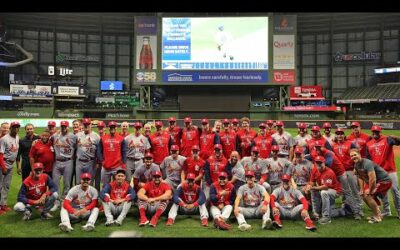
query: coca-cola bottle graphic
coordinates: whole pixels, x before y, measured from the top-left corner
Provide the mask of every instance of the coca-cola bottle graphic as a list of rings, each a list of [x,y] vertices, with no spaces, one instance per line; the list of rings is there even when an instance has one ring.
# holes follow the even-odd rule
[[[153,69],[153,59],[152,52],[150,44],[150,37],[143,37],[143,43],[140,54],[139,61],[139,68],[142,69]]]

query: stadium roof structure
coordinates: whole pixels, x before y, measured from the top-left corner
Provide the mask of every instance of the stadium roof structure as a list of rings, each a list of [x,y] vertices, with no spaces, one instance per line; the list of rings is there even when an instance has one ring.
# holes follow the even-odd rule
[[[400,84],[394,84],[392,85],[381,85],[366,87],[362,87],[350,88],[346,90],[347,91],[337,98],[337,103],[359,103],[382,102],[400,102]]]

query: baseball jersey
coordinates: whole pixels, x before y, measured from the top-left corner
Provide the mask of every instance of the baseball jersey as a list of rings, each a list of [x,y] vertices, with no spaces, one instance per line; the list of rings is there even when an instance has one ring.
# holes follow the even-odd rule
[[[293,169],[293,165],[288,159],[279,157],[275,159],[271,157],[266,160],[266,166],[269,175],[268,178],[268,183],[274,185],[276,185],[282,183],[281,177],[285,174],[290,174],[292,167]]]
[[[146,196],[149,198],[155,198],[160,196],[163,195],[166,191],[171,190],[171,187],[166,183],[165,182],[161,182],[158,186],[153,182],[155,181],[150,181],[143,186],[143,188],[146,192]]]
[[[322,135],[328,142],[331,146],[332,145],[334,140],[335,140],[335,135],[331,134],[328,136],[327,137],[324,133],[324,135]]]
[[[279,146],[279,155],[287,156],[287,157],[289,156],[290,148],[292,148],[295,144],[295,142],[293,138],[289,132],[283,131],[282,135],[281,133],[280,135],[278,132],[272,135],[272,138],[276,141],[278,146]]]
[[[171,127],[167,127],[165,130],[170,136],[172,140],[172,144],[174,145],[178,145],[180,147],[182,131],[180,127],[176,126],[175,127],[171,129]]]
[[[387,181],[391,181],[390,177],[389,177],[387,172],[381,167],[369,159],[363,158],[362,159],[358,164],[355,164],[355,172],[367,185],[369,182],[369,178],[368,173],[374,171],[376,176],[376,183],[381,182]]]
[[[367,151],[366,144],[371,138],[370,136],[364,133],[360,132],[358,136],[353,132],[347,137],[347,140],[351,141],[356,147],[360,149],[360,153],[362,157],[362,158],[366,158]]]
[[[163,161],[160,166],[160,169],[166,174],[166,178],[174,182],[181,182],[181,173],[186,157],[179,155],[178,154],[177,159],[175,159],[171,156],[166,157]]]
[[[113,136],[109,135],[102,136],[99,144],[97,152],[97,156],[98,160],[102,162],[103,167],[107,170],[113,169],[121,166],[125,167],[126,157],[126,143],[123,137],[117,134]]]
[[[313,166],[311,162],[305,159],[304,160],[298,163],[299,164],[295,163],[291,169],[290,174],[289,172],[290,175],[298,186],[303,186],[307,184],[310,179],[311,172],[312,166]]]
[[[200,157],[206,160],[214,153],[214,145],[216,144],[220,144],[220,138],[218,134],[217,133],[213,133],[210,131],[202,131],[201,135],[200,136]]]
[[[0,152],[3,156],[3,162],[4,163],[0,162],[0,167],[8,169],[12,169],[15,161],[16,160],[19,148],[19,136],[13,137],[9,135],[11,134],[7,134],[1,138],[0,141]]]
[[[303,147],[304,150],[307,146],[308,141],[312,139],[311,135],[307,134],[306,134],[303,136],[302,136],[299,134],[297,135],[293,138],[296,146]]]
[[[257,207],[263,202],[265,193],[267,192],[265,188],[261,185],[257,183],[254,183],[254,185],[251,189],[248,184],[244,185],[242,185],[239,189],[237,193],[238,197],[240,195],[243,202],[243,207]]]
[[[61,132],[57,132],[50,137],[53,142],[53,145],[55,153],[55,159],[58,160],[66,159],[70,159],[73,157],[75,148],[76,148],[77,142],[77,136],[72,133],[69,132],[64,135],[61,134]]]
[[[174,193],[173,198],[174,204],[184,205],[180,202],[182,201],[187,204],[194,204],[196,207],[205,203],[206,199],[205,195],[202,189],[196,184],[192,184],[194,185],[190,188],[187,182],[184,182],[182,185],[178,186],[178,187]]]
[[[388,173],[396,172],[396,167],[394,159],[393,145],[400,145],[394,141],[392,137],[388,136],[381,135],[378,140],[372,139],[366,143],[367,151],[367,157],[380,166]]]
[[[335,153],[329,150],[325,149],[323,149],[321,154],[320,154],[315,150],[311,151],[312,159],[315,159],[318,155],[322,155],[325,159],[325,165],[333,170],[336,175],[336,176],[340,176],[344,174],[345,173],[345,169],[344,166],[340,160],[335,154]]]
[[[235,176],[237,180],[244,182],[245,182],[245,170],[241,163],[239,162],[237,162],[231,169],[232,176]],[[228,164],[230,164],[229,161]]]
[[[265,159],[269,157],[270,157],[271,149],[272,145],[276,145],[278,143],[271,137],[272,136],[268,134],[265,136],[259,135],[256,137],[255,137],[252,145],[255,146],[257,146],[259,149],[259,157]]]
[[[224,130],[219,133],[220,138],[220,142],[222,146],[224,156],[225,156],[228,160],[232,151],[238,150],[237,148],[238,142],[238,138],[233,130],[228,130],[226,131]]]
[[[152,173],[156,171],[160,171],[160,167],[157,164],[153,163],[147,168],[145,164],[142,162],[141,161],[139,167],[138,165],[133,175],[134,178],[139,180],[139,182],[141,182],[146,183],[151,181],[152,179]]]
[[[159,164],[169,155],[169,149],[171,145],[172,141],[170,137],[167,133],[161,132],[162,133],[156,132],[154,134],[150,135],[151,151],[153,153],[154,157],[154,163]]]
[[[127,147],[127,158],[143,159],[145,154],[146,150],[149,150],[151,147],[148,138],[141,134],[138,137],[134,134],[130,134],[123,139],[125,140]]]
[[[219,158],[218,158],[214,155],[210,156],[206,162],[204,167],[205,177],[207,184],[210,185],[214,182],[218,180],[219,173],[222,172],[226,172],[227,159],[221,154]]]
[[[254,162],[251,156],[247,156],[249,157],[244,157],[240,162],[240,163],[243,167],[245,171],[251,170],[252,171],[255,173],[255,177],[258,182],[261,179],[262,175],[268,173],[267,164],[266,160],[258,158]]]
[[[201,173],[204,177],[204,169],[205,161],[201,158],[199,156],[197,160],[196,160],[192,157],[188,157],[184,162],[182,170],[185,174],[186,177],[188,173],[194,173],[196,177],[200,175]],[[195,183],[199,185],[200,185],[200,181],[199,181]]]
[[[217,206],[221,204],[228,205],[234,205],[235,195],[236,197],[234,185],[228,182],[223,186],[220,185],[218,181],[212,184],[210,188],[210,200],[212,205]],[[225,195],[220,195],[220,191],[221,193],[222,191],[226,191]]]
[[[318,174],[316,178],[315,178],[317,182],[318,186],[324,185],[331,189],[335,189],[338,194],[342,193],[342,189],[340,184],[336,177],[336,176],[332,169],[325,167],[325,169],[322,173],[317,170]],[[314,179],[313,176],[312,179]]]
[[[29,155],[29,157],[33,157],[35,162],[39,162],[43,164],[45,173],[46,172],[51,172],[53,168],[54,159],[54,149],[50,140],[46,143],[43,143],[42,140],[38,140],[31,148]]]
[[[279,203],[280,206],[287,209],[291,209],[295,207],[299,202],[304,197],[300,191],[291,187],[287,190],[284,189],[282,185],[273,191],[271,197],[274,196],[274,198],[275,202]]]
[[[107,203],[110,199],[114,200],[119,199],[124,199],[127,201],[135,200],[136,194],[134,190],[129,184],[126,180],[120,186],[115,180],[110,183],[107,183],[103,188],[100,194],[100,199],[101,199]]]
[[[355,148],[355,146],[351,141],[347,140],[343,141],[345,142],[336,141],[338,142],[333,142],[332,145],[333,151],[342,163],[346,171],[351,171],[354,169],[353,164],[353,162],[350,157],[350,150],[351,148]]]
[[[77,138],[77,159],[84,160],[91,160],[95,158],[96,154],[96,150],[100,141],[100,137],[97,133],[93,132],[87,134],[83,131],[76,134]]]
[[[81,186],[82,185],[77,185],[73,187],[72,187],[68,193],[64,201],[64,207],[69,213],[73,213],[73,209],[81,209],[85,208],[88,210],[90,210],[96,207],[98,198],[98,192],[94,187],[90,186],[88,186],[87,190],[83,190]]]
[[[193,146],[195,145],[199,145],[200,135],[199,129],[196,127],[192,127],[188,130],[186,127],[182,129],[182,134],[180,147],[180,154],[183,156],[187,157],[191,155],[191,151]]]
[[[41,198],[41,197],[45,192],[49,197],[52,193],[57,192],[57,188],[56,186],[50,177],[46,174],[42,173],[41,175],[40,173],[38,180],[33,179],[33,175],[29,175],[23,182],[21,186],[20,190],[18,194],[18,201],[23,203],[26,204],[34,205],[35,201]]]
[[[254,130],[250,129],[249,131],[242,129],[236,133],[239,139],[239,143],[240,153],[241,157],[250,156],[251,154],[251,146],[252,142],[257,135],[257,134]]]
[[[332,150],[332,148],[328,141],[323,137],[322,136],[318,138],[311,138],[307,143],[307,145],[305,149],[304,154],[307,158],[308,160],[312,160],[312,157],[309,156],[313,150],[315,150],[314,146],[315,148],[316,141],[320,141],[322,146],[323,144],[326,149]]]

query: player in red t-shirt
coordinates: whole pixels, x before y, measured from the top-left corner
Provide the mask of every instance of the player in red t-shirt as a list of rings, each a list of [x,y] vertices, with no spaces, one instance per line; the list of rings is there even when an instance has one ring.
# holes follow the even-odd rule
[[[49,140],[50,134],[49,130],[44,130],[41,135],[41,139],[36,142],[31,148],[29,153],[30,163],[32,167],[35,162],[39,162],[43,164],[44,168],[44,173],[45,173],[51,177],[52,175],[53,166],[54,162],[54,154],[53,143]]]

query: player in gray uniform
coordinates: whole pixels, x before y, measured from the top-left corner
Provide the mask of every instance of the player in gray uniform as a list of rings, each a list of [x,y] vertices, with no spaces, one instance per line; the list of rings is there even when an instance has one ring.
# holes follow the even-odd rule
[[[238,160],[239,159],[239,155],[238,151],[232,151],[229,159],[227,165],[228,166],[227,169],[231,168],[231,173],[232,177],[230,181],[235,187],[235,190],[238,190],[240,186],[244,185],[246,181],[245,180],[245,170],[244,168]]]
[[[98,146],[100,140],[100,136],[96,133],[92,131],[90,118],[83,118],[82,123],[84,127],[84,131],[77,133],[77,137],[76,166],[76,182],[80,184],[80,175],[85,172],[90,173],[95,177],[96,172],[96,168],[101,166],[96,164],[96,150]]]
[[[172,145],[170,150],[171,154],[171,155],[166,157],[162,162],[160,165],[160,168],[163,174],[163,178],[171,187],[173,191],[173,193],[181,182],[181,175],[182,169],[184,162],[186,159],[186,157],[179,155],[179,146],[175,145]]]
[[[303,122],[302,122],[298,124],[298,136],[297,134],[294,138],[296,148],[297,147],[301,147],[305,149],[309,140],[313,137],[307,133],[307,124]]]
[[[62,130],[52,135],[50,139],[52,140],[55,153],[55,160],[53,170],[53,174],[52,178],[58,189],[58,193],[62,195],[61,199],[63,199],[68,192],[70,188],[70,184],[73,170],[73,159],[75,148],[76,150],[77,138],[75,134],[68,132],[69,122],[67,121],[61,121],[60,125]],[[60,190],[60,177],[63,176],[64,190],[62,193]],[[55,211],[60,205],[60,201],[57,201],[51,211]]]
[[[130,134],[123,139],[126,141],[127,149],[127,162],[126,177],[128,181],[131,181],[133,172],[134,173],[138,166],[143,164],[143,159],[145,154],[151,147],[148,138],[141,134],[142,123],[138,122],[134,122],[135,134]]]
[[[262,217],[262,229],[272,229],[272,222],[270,218],[270,210],[269,205],[270,197],[269,195],[263,186],[255,182],[255,175],[253,171],[246,171],[245,175],[246,179],[246,184],[240,187],[237,193],[234,205],[234,214],[237,220],[239,225],[238,227],[240,231],[246,231],[251,230],[251,225],[247,224],[245,218],[258,218]]]
[[[267,180],[271,187],[271,192],[276,188],[280,186],[282,183],[281,177],[285,174],[289,174],[290,173],[292,168],[293,168],[293,164],[286,158],[281,157],[277,157],[280,151],[279,146],[275,145],[273,145],[271,149],[271,157],[265,160],[266,162],[266,167],[268,175],[268,179]]]
[[[270,185],[267,181],[267,176],[268,172],[267,165],[266,161],[260,158],[259,157],[259,151],[258,147],[254,146],[251,151],[252,155],[247,157],[243,157],[240,163],[243,167],[245,171],[251,170],[255,173],[255,177],[257,182],[261,185],[270,193],[271,189]]]
[[[309,181],[311,173],[311,170],[313,166],[311,162],[304,158],[304,151],[303,147],[296,147],[294,152],[295,154],[293,166],[290,170],[290,171],[289,175],[292,176],[293,183],[294,185],[293,186],[297,188],[297,190],[301,191],[303,195],[308,196],[308,199],[310,194],[309,190],[311,187],[311,185],[307,185]]]
[[[272,137],[277,143],[280,149],[279,154],[279,155],[283,156],[288,159],[291,160],[293,159],[293,149],[295,145],[295,142],[291,134],[285,131],[284,130],[284,123],[281,121],[276,121],[277,132],[272,135]]]
[[[80,176],[81,184],[77,185],[70,189],[64,201],[63,206],[60,213],[61,221],[59,227],[62,231],[67,232],[74,230],[71,225],[71,220],[73,224],[79,222],[83,219],[88,219],[86,225],[82,226],[82,231],[93,231],[95,227],[94,225],[97,219],[99,211],[97,207],[98,199],[98,192],[95,188],[90,185],[91,181],[91,173],[84,173]]]
[[[0,203],[0,210],[6,212],[12,210],[7,204],[9,190],[13,173],[13,165],[16,160],[19,148],[19,138],[18,134],[20,126],[19,122],[13,121],[10,125],[10,132],[2,137],[1,136],[0,143],[0,165],[2,173],[0,176],[0,196],[1,194]]]
[[[144,158],[144,163],[142,162],[136,169],[133,175],[134,185],[135,190],[136,192],[141,188],[148,182],[152,180],[152,173],[157,171],[161,173],[160,168],[157,164],[153,163],[153,154],[147,152]]]
[[[305,198],[300,191],[290,186],[291,177],[286,174],[282,176],[283,185],[274,190],[270,197],[271,197],[271,206],[274,220],[273,225],[279,229],[283,226],[280,219],[298,219],[302,218],[306,224],[306,229],[313,231],[317,229],[311,220],[308,211],[308,202]]]

